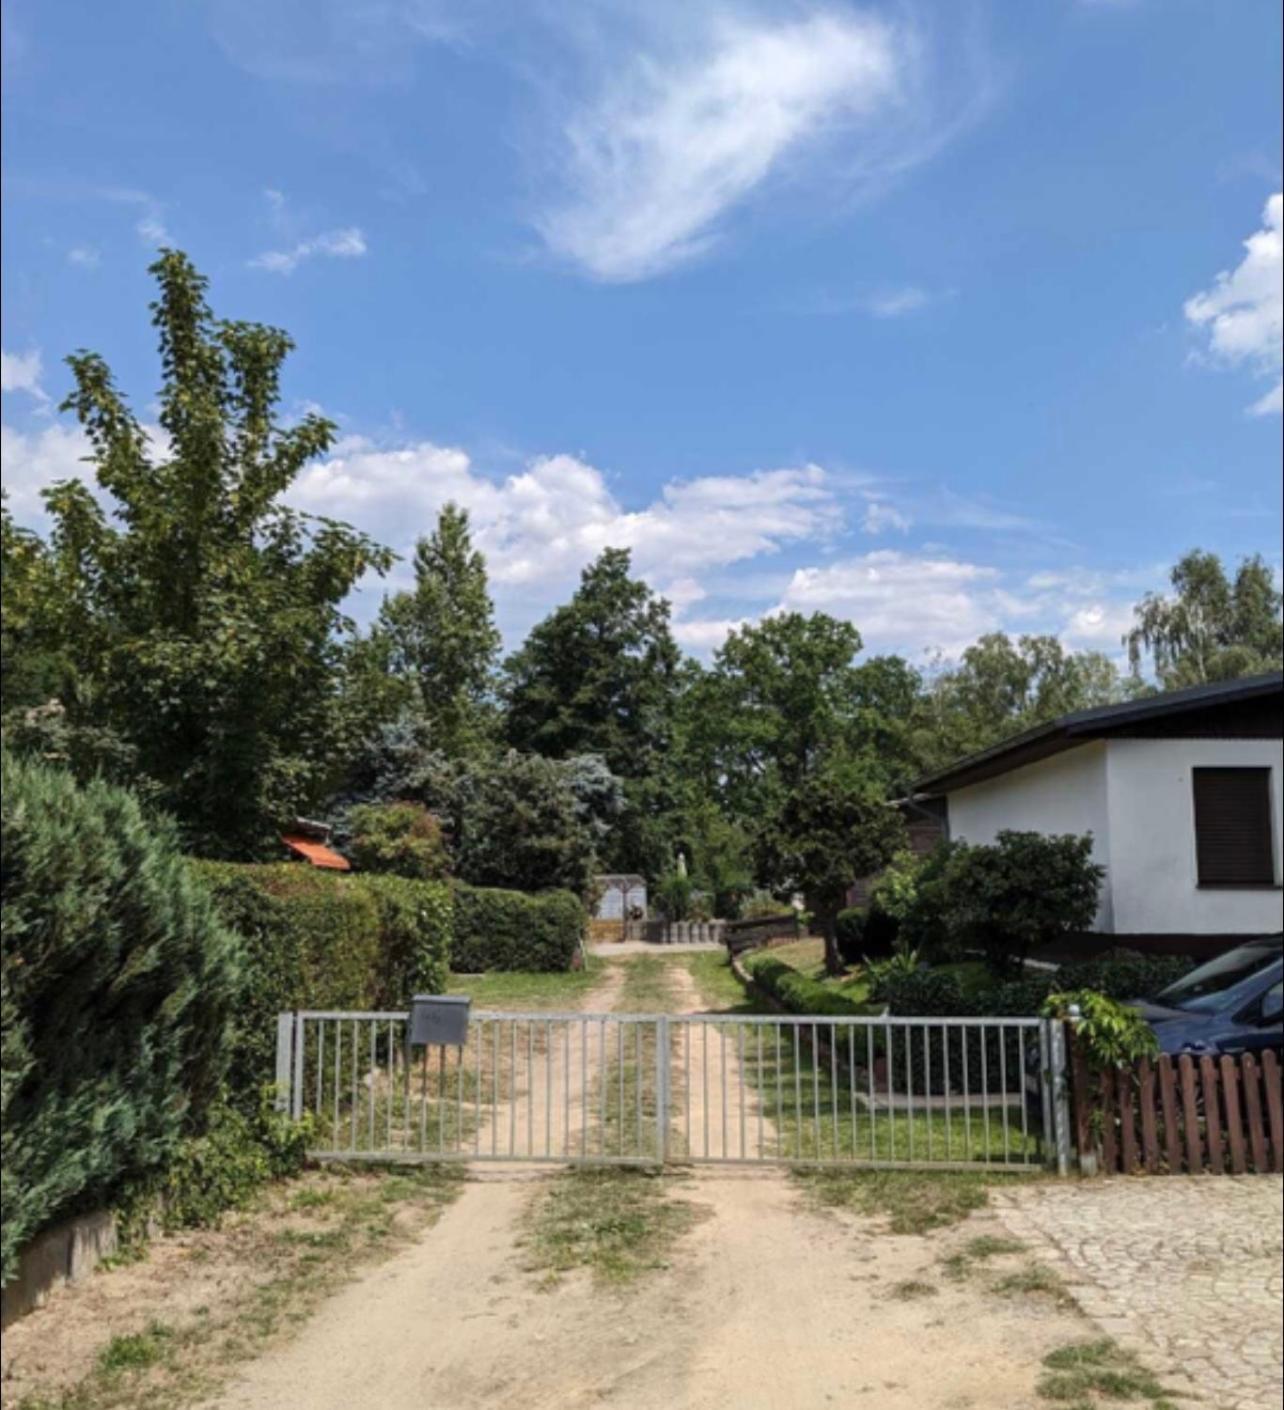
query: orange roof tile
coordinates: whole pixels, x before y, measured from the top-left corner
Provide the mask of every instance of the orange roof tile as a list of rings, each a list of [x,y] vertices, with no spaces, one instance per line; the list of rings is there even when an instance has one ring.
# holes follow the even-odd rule
[[[312,865],[320,868],[347,871],[351,870],[351,866],[347,859],[327,846],[298,835],[283,835],[281,840],[287,847]]]

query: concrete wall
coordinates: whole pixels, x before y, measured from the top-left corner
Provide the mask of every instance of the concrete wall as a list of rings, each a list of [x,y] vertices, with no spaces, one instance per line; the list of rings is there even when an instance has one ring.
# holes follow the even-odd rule
[[[1222,739],[1113,739],[1107,743],[1106,762],[1108,790],[1111,884],[1116,934],[1248,934],[1280,930],[1282,926],[1281,857],[1281,776],[1284,771],[1284,746],[1280,740]],[[1200,888],[1197,884],[1192,771],[1193,767],[1270,767],[1272,771],[1273,840],[1276,888]]]
[[[1113,902],[1113,869],[1111,865],[1111,820],[1107,796],[1107,753],[1104,741],[1093,741],[948,795],[949,836],[979,845],[992,843],[1000,830],[1033,831],[1048,834],[1093,834],[1093,859],[1108,868],[1094,929],[1105,932],[1115,930]]]

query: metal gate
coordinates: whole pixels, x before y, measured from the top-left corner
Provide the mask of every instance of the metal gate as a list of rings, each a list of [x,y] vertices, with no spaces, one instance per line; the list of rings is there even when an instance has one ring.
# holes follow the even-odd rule
[[[1070,1142],[1063,1025],[1037,1018],[853,1018],[779,1016],[474,1013],[463,1046],[409,1047],[406,1012],[307,1011],[279,1016],[276,1077],[282,1107],[311,1124],[310,1151],[317,1158],[384,1161],[392,1159],[601,1163],[728,1162],[1068,1170]]]

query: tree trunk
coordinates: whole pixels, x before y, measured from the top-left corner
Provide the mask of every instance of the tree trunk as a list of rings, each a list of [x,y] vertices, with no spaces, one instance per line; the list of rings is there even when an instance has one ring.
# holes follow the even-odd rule
[[[833,977],[843,974],[845,967],[838,945],[836,929],[837,914],[835,910],[827,908],[816,913],[821,928],[824,942],[824,962],[827,975]]]

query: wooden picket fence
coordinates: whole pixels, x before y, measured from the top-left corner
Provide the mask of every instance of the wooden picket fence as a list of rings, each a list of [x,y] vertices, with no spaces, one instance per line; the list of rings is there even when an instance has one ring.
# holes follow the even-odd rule
[[[1101,1173],[1198,1174],[1238,1174],[1284,1172],[1284,1100],[1280,1062],[1272,1051],[1255,1056],[1143,1059],[1133,1067],[1090,1072],[1081,1052],[1073,1051],[1071,1063],[1075,1128],[1080,1156],[1093,1157]]]

